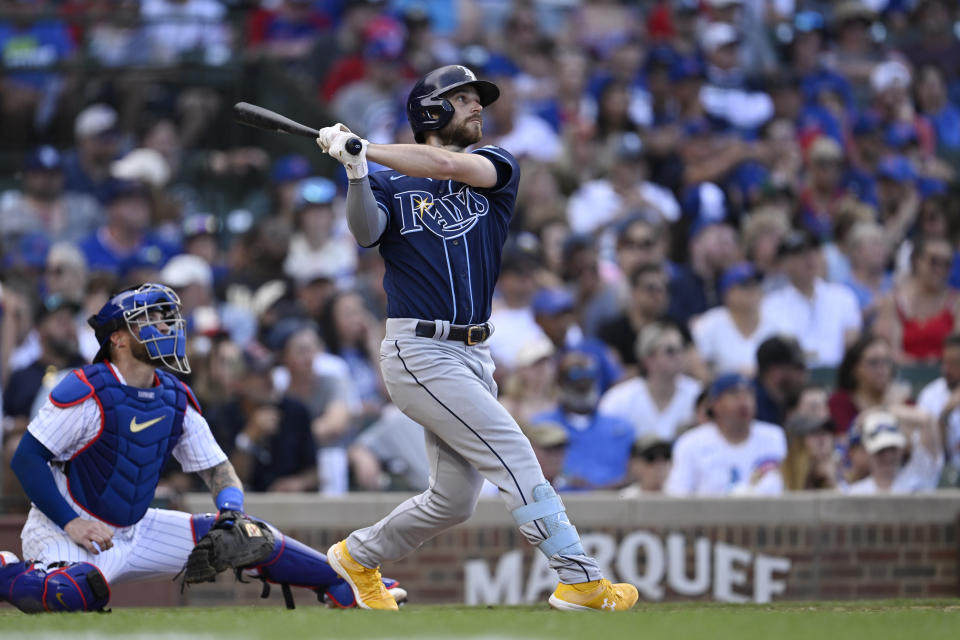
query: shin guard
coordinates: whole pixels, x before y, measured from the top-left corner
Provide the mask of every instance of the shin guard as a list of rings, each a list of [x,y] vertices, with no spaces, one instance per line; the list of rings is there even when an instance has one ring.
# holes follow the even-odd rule
[[[8,586],[3,597],[25,613],[83,611],[98,611],[103,609],[110,600],[110,592],[109,585],[100,570],[94,565],[84,562],[46,569],[37,568],[31,563],[21,562],[4,567],[4,570],[13,569],[16,573],[2,583]]]
[[[268,597],[270,591],[269,584],[279,584],[283,588],[285,603],[288,608],[293,608],[293,601],[289,587],[294,586],[313,590],[321,602],[326,601],[332,606],[343,608],[354,607],[356,603],[352,589],[330,566],[324,554],[293,538],[285,535],[272,525],[269,525],[275,536],[275,545],[273,554],[261,564],[245,569],[242,574],[262,580],[264,584],[263,597]],[[208,531],[216,519],[215,514],[200,514],[192,516],[192,524],[196,541]],[[396,580],[384,578],[383,582],[388,590],[396,588],[398,584]]]

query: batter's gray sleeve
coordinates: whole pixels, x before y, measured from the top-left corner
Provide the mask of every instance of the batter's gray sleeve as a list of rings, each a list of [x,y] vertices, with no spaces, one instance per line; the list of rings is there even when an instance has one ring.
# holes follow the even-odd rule
[[[365,247],[369,247],[376,243],[387,227],[387,215],[378,205],[370,186],[369,180],[366,176],[358,180],[350,179],[347,196],[347,220],[349,229],[359,244]]]

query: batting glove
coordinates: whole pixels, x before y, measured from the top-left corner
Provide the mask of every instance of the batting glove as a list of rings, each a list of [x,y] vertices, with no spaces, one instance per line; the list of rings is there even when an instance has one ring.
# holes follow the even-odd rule
[[[368,169],[366,155],[368,142],[348,131],[338,133],[332,136],[327,153],[343,165],[350,180],[358,180],[368,175]],[[357,154],[353,154],[345,149],[347,142],[355,138],[360,141],[361,149]]]
[[[328,153],[331,142],[336,135],[342,132],[350,132],[350,129],[341,123],[337,123],[332,126],[321,128],[318,133],[317,143],[318,145],[324,153]]]

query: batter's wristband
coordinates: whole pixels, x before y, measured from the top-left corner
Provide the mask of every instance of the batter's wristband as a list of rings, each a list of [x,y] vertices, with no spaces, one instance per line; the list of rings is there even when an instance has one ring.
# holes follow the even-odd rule
[[[243,506],[244,496],[241,489],[234,487],[228,487],[221,490],[216,496],[215,501],[217,507],[219,511],[231,510],[236,511],[243,511]]]

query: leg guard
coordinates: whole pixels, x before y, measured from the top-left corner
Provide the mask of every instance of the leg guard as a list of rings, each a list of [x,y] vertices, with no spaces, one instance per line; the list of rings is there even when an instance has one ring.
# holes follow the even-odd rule
[[[100,611],[109,603],[110,591],[108,583],[98,568],[90,563],[83,562],[57,568],[44,569],[36,568],[32,563],[21,562],[8,565],[0,571],[0,586],[7,587],[2,597],[25,613],[80,611]]]
[[[577,531],[567,518],[564,505],[552,486],[548,482],[534,487],[533,492],[534,502],[513,510],[512,515],[517,525],[520,526],[536,520],[543,522],[548,537],[537,546],[548,559],[557,554],[564,555],[583,555],[584,551]]]
[[[355,599],[351,587],[330,567],[324,554],[293,538],[285,535],[270,524],[275,537],[275,545],[273,554],[261,564],[244,570],[245,574],[262,580],[264,584],[263,597],[268,597],[270,591],[269,584],[280,584],[284,591],[285,602],[288,608],[293,608],[293,600],[289,590],[290,585],[313,590],[320,601],[328,601],[332,606],[346,608],[355,606]],[[192,518],[195,541],[208,532],[216,518],[215,514],[196,514]],[[384,584],[388,590],[396,588],[398,583],[394,580],[384,578]]]

